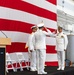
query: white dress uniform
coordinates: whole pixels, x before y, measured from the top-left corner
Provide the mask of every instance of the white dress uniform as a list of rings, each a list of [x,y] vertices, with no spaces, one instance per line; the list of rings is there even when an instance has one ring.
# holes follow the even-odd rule
[[[68,40],[66,35],[64,34],[63,33],[63,32],[59,33],[58,33],[56,37],[56,48],[58,61],[59,68],[58,69],[58,70],[62,69],[60,70],[64,70],[65,64],[64,66],[65,60],[65,51],[63,50],[66,50],[68,44]]]
[[[36,50],[35,52],[34,47],[33,40],[34,32],[32,32],[29,37],[28,42],[27,41],[29,55],[30,61],[30,67],[31,71],[36,71]],[[29,51],[32,50],[32,52]]]
[[[51,31],[47,29],[47,33],[46,31],[41,31],[43,30],[39,29],[35,32],[34,36],[34,40],[35,38],[34,43],[35,41],[34,46],[36,50],[37,58],[37,68],[38,74],[40,74],[44,72],[44,68],[46,56],[46,35],[50,35],[48,36],[52,35]]]

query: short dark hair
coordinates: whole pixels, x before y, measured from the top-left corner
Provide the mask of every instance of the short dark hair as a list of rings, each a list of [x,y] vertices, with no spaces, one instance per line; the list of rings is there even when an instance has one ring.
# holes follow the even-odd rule
[[[62,27],[58,26],[58,29],[62,29]]]

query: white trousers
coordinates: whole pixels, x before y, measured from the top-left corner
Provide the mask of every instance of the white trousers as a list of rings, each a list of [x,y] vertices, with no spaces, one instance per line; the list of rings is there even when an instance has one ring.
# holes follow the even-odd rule
[[[65,67],[64,63],[65,65],[65,51],[57,51],[57,55],[58,61],[58,65],[60,68]]]
[[[29,53],[30,63],[30,69],[36,69],[36,51],[31,52]]]
[[[46,50],[44,49],[40,50],[42,49],[38,49],[37,51],[36,49],[37,59],[37,69],[38,73],[45,71],[44,70],[45,61],[46,57]]]

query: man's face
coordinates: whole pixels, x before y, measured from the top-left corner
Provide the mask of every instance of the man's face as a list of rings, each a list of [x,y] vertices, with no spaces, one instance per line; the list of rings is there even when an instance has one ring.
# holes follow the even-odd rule
[[[62,29],[60,28],[58,28],[58,32],[61,33],[62,31]]]
[[[37,30],[36,26],[35,28],[32,29],[33,32],[36,32]]]

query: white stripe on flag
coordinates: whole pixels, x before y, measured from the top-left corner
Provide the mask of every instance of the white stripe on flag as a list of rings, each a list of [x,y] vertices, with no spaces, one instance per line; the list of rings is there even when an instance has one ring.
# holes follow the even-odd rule
[[[55,62],[53,61],[58,61],[57,58],[57,54],[56,53],[54,54],[50,53],[52,54],[48,54],[47,52],[46,57],[46,61],[48,61],[53,62],[51,61]]]
[[[46,62],[53,62],[58,61],[57,58],[57,54],[46,54]],[[23,52],[24,55],[26,60],[28,60],[29,56],[28,57],[28,52]],[[17,60],[14,55],[16,54],[14,53],[10,53],[10,54],[14,60],[16,60]],[[14,59],[14,58],[15,58],[15,59]]]
[[[56,45],[56,39],[52,37],[46,37],[46,44],[48,45],[52,45],[52,46]]]
[[[9,31],[2,31],[9,37],[7,38],[11,38],[12,42],[19,42],[26,43],[28,40],[28,38],[30,34],[26,33],[19,32]],[[49,45],[53,46],[56,45],[55,40],[55,38],[50,37],[46,37],[46,44]],[[1,32],[0,33],[0,37],[5,37]]]

